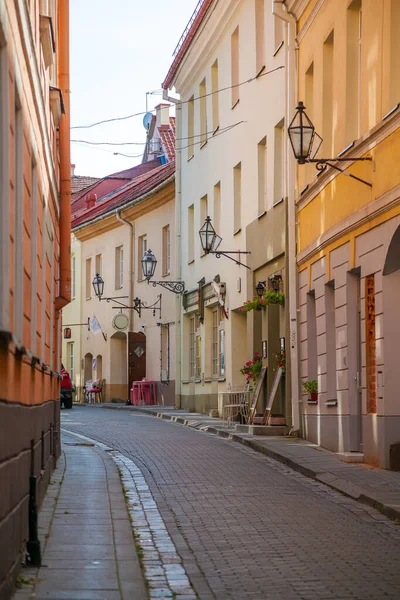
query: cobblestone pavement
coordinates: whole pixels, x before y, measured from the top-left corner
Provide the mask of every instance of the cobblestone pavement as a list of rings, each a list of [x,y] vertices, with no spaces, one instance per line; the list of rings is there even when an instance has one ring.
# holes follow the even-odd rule
[[[143,472],[194,588],[201,599],[270,600],[382,600],[386,598],[400,598],[400,527],[376,511],[341,495],[322,484],[307,478],[275,461],[229,441],[144,415],[76,407],[71,411],[62,411],[63,427],[105,443],[134,461]]]

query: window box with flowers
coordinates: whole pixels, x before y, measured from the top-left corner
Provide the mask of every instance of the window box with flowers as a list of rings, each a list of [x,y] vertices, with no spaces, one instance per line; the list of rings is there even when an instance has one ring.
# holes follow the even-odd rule
[[[253,310],[262,310],[266,308],[270,304],[284,305],[284,294],[280,292],[269,289],[265,293],[261,298],[257,296],[254,297],[253,300],[245,302],[243,308],[242,306],[240,310],[245,312],[249,312]]]

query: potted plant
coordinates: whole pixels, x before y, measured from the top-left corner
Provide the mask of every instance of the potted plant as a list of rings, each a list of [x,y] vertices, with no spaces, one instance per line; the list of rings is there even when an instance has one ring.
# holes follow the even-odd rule
[[[240,369],[241,374],[245,375],[246,379],[246,383],[248,383],[252,380],[254,384],[257,381],[262,367],[262,359],[257,351],[254,355],[252,360],[246,362],[242,369]]]
[[[311,401],[317,402],[318,400],[318,384],[317,380],[312,380],[308,381],[301,381],[301,383],[305,391],[309,393]]]

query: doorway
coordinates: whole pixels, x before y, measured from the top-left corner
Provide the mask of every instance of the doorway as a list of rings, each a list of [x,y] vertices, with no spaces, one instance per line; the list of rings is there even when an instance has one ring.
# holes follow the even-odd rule
[[[129,332],[128,335],[128,398],[130,391],[130,387],[133,381],[139,381],[146,377],[146,337],[144,333],[140,332]]]

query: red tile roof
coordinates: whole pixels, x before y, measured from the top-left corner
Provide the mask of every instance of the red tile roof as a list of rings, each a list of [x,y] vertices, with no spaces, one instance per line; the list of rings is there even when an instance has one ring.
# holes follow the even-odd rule
[[[71,193],[75,193],[99,181],[99,178],[87,176],[77,176],[75,175],[71,177]]]
[[[175,161],[160,166],[147,173],[143,174],[127,184],[97,200],[95,206],[89,209],[83,208],[73,216],[71,225],[72,229],[76,228],[112,211],[134,201],[140,202],[144,195],[154,190],[159,186],[167,183],[170,178],[174,176],[175,170]]]
[[[169,162],[175,159],[175,117],[170,117],[169,119],[170,125],[160,126],[158,127],[158,131],[164,151]]]
[[[206,14],[208,9],[213,1],[214,0],[199,0],[188,24],[179,41],[174,53],[174,59],[172,64],[162,85],[162,89],[169,89],[179,67]]]
[[[85,199],[88,193],[92,192],[97,194],[98,198],[100,198],[119,188],[123,185],[135,179],[139,176],[160,166],[160,159],[159,158],[137,165],[128,169],[123,170],[94,181],[91,185],[72,194],[72,204],[71,208],[73,216],[80,210],[85,207]]]

